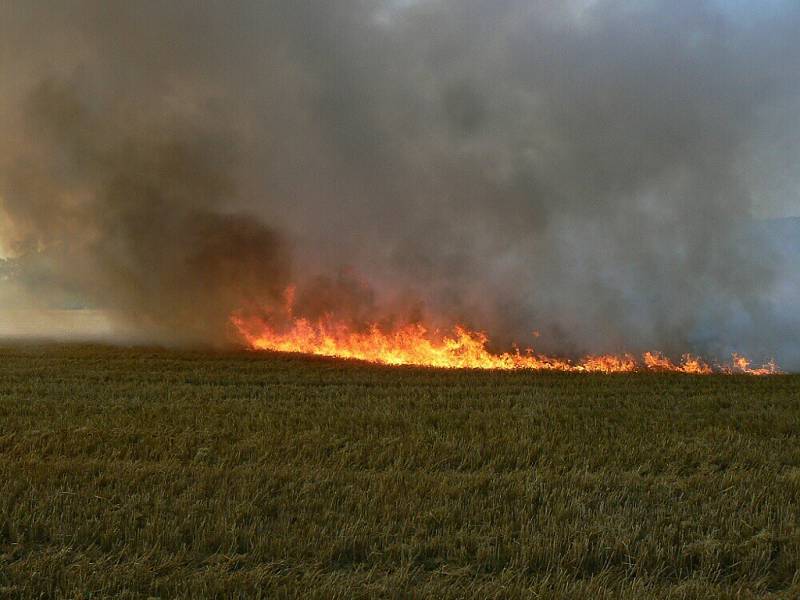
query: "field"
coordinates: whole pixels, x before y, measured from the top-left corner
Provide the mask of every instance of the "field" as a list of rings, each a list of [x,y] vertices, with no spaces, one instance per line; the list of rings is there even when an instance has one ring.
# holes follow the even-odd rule
[[[390,368],[281,355],[71,346],[6,346],[0,350],[0,598],[258,598],[751,598],[800,598],[800,376],[764,378],[643,374],[621,376],[440,371]]]

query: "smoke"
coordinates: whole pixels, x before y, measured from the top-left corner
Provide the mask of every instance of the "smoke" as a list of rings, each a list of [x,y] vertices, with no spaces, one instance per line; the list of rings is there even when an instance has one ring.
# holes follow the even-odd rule
[[[237,304],[258,303],[267,305],[279,297],[289,275],[288,253],[282,237],[257,219],[224,211],[235,194],[231,172],[230,142],[216,132],[200,130],[196,124],[173,123],[169,128],[151,129],[128,114],[90,113],[79,100],[74,85],[43,81],[27,97],[25,111],[29,135],[46,142],[49,149],[6,173],[5,207],[21,248],[19,276],[43,298],[54,292],[88,300],[112,313],[142,336],[187,341],[209,340],[224,334],[225,320]]]
[[[772,206],[796,206],[796,182],[788,156],[798,152],[800,81],[793,73],[800,57],[800,8],[795,2],[735,3],[712,1],[538,0],[295,1],[51,2],[10,1],[0,7],[0,127],[0,199],[4,213],[5,274],[33,303],[100,308],[146,338],[175,342],[221,340],[233,309],[275,305],[288,283],[298,283],[299,306],[312,313],[338,309],[356,322],[423,318],[439,326],[455,319],[488,331],[500,343],[531,343],[530,332],[538,329],[537,349],[565,354],[653,349],[721,356],[737,351],[797,364],[796,282],[795,257],[756,226],[752,216]]]

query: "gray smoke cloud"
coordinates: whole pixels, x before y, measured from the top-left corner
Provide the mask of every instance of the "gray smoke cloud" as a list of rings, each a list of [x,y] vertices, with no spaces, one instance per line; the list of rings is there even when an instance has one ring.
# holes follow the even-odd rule
[[[10,252],[4,271],[34,299],[99,307],[149,338],[164,341],[212,341],[224,334],[230,310],[276,304],[285,285],[299,283],[301,306],[311,314],[332,310],[360,322],[423,318],[438,326],[457,320],[488,331],[498,343],[531,343],[530,331],[538,329],[537,349],[564,354],[655,349],[723,357],[736,350],[799,368],[796,255],[786,251],[794,230],[753,221],[763,199],[786,208],[797,204],[791,157],[798,154],[800,6],[793,2],[569,0],[264,1],[72,2],[10,0],[0,7],[0,127],[0,197],[5,215],[2,238]]]

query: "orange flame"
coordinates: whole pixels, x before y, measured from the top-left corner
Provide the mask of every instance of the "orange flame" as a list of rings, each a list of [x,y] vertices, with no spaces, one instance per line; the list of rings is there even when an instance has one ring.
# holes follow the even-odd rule
[[[284,296],[286,326],[278,327],[261,318],[247,318],[240,314],[233,315],[230,320],[242,338],[251,349],[295,353],[360,360],[387,365],[409,365],[442,368],[502,370],[546,370],[571,372],[620,373],[639,371],[671,372],[704,375],[716,372],[731,374],[769,375],[781,373],[774,361],[757,368],[751,367],[748,359],[736,354],[730,364],[711,366],[697,357],[685,353],[680,363],[675,363],[659,352],[645,352],[640,362],[631,354],[588,356],[576,361],[537,354],[532,350],[493,353],[487,348],[488,336],[457,324],[449,335],[431,331],[422,324],[403,325],[387,331],[374,324],[366,330],[356,330],[329,315],[316,321],[293,317],[294,288],[288,288]]]
[[[643,356],[643,362],[645,367],[650,370],[657,371],[664,371],[679,372],[693,374],[709,374],[713,372],[712,368],[700,359],[689,354],[684,354],[680,364],[676,364],[659,352],[645,352]]]
[[[738,354],[734,353],[732,357],[732,365],[725,365],[721,367],[722,371],[729,374],[736,373],[744,373],[752,375],[772,375],[782,373],[773,359],[760,367],[751,367],[750,360]]]

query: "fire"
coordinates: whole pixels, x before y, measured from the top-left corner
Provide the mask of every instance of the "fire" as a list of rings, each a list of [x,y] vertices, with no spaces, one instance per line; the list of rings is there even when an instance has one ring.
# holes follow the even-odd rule
[[[659,352],[645,352],[643,356],[643,361],[645,368],[655,371],[665,371],[680,372],[692,374],[709,374],[713,372],[712,368],[700,359],[689,354],[684,354],[680,364],[676,364]]]
[[[623,373],[639,371],[673,372],[691,374],[710,374],[715,372],[731,374],[769,375],[781,373],[774,361],[755,369],[747,359],[735,353],[730,364],[711,366],[699,358],[686,353],[678,364],[658,352],[645,352],[640,361],[631,354],[587,356],[576,361],[537,354],[531,349],[494,353],[488,349],[489,340],[486,334],[457,324],[448,334],[433,331],[418,323],[404,325],[388,330],[373,325],[365,330],[357,330],[330,315],[314,320],[293,316],[294,288],[288,288],[285,294],[285,312],[274,320],[281,326],[272,324],[270,319],[245,317],[241,312],[233,315],[230,320],[241,337],[251,349],[305,354],[359,360],[388,365],[410,365],[440,368],[500,370],[541,370],[594,373]]]
[[[771,375],[780,373],[780,370],[774,360],[772,360],[758,368],[751,367],[751,362],[746,358],[738,354],[734,353],[732,357],[733,361],[732,365],[727,365],[723,367],[723,371],[727,373],[745,373],[753,375]]]

